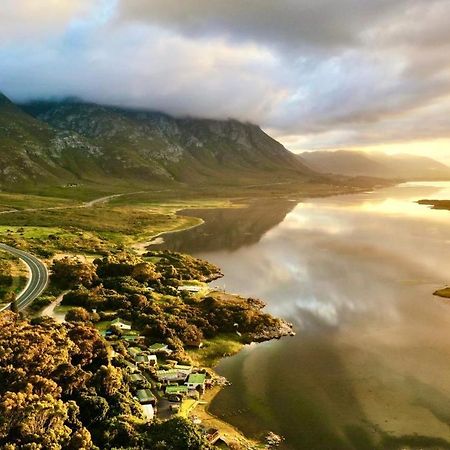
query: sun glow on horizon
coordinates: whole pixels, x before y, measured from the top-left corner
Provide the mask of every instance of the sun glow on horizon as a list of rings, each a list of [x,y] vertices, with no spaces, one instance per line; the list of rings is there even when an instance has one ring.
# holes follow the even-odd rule
[[[387,154],[411,154],[430,157],[440,161],[446,164],[450,164],[450,138],[443,138],[441,139],[417,141],[389,144],[383,144],[361,147],[354,147],[350,149],[361,151],[368,152],[380,151]]]

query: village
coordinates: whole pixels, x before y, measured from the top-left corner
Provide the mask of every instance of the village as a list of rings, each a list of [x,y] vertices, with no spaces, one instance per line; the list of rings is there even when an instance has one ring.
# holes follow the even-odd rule
[[[118,317],[111,322],[110,327],[102,332],[103,336],[111,343],[112,349],[111,358],[117,358],[121,356],[114,349],[115,344],[122,343],[126,349],[126,356],[124,362],[126,366],[125,371],[128,374],[131,388],[136,399],[142,407],[146,420],[150,422],[155,419],[166,420],[178,415],[189,419],[201,428],[209,442],[219,448],[231,448],[227,439],[218,429],[203,426],[201,419],[192,413],[195,407],[201,402],[206,390],[225,385],[227,381],[222,377],[217,376],[214,372],[207,368],[183,364],[175,359],[171,359],[172,351],[167,344],[156,342],[150,345],[145,345],[145,338],[133,329],[132,322],[122,319]]]

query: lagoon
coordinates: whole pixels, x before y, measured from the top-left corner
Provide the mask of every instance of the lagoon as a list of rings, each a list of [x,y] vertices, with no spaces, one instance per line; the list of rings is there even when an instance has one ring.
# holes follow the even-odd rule
[[[269,430],[285,436],[283,449],[323,450],[429,448],[450,448],[450,303],[431,294],[450,281],[450,211],[433,210],[415,202],[421,199],[450,199],[450,183],[419,183],[413,182],[365,193],[308,199],[300,203],[288,200],[263,200],[251,204],[248,208],[192,211],[186,213],[205,219],[202,226],[183,232],[165,235],[164,247],[189,253],[206,259],[222,267],[225,277],[215,283],[229,291],[263,299],[269,312],[293,323],[297,333],[296,337],[249,346],[237,355],[223,360],[216,369],[233,383],[214,399],[210,411],[251,435],[258,436]]]

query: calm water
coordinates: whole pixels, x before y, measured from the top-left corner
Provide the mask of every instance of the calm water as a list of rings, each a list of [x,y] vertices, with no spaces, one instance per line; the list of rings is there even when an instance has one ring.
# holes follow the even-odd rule
[[[205,218],[206,224],[190,231],[166,236],[166,247],[192,252],[221,266],[226,276],[217,283],[228,290],[262,298],[267,302],[269,311],[294,323],[298,336],[279,341],[250,346],[241,353],[222,362],[217,370],[234,383],[214,400],[211,410],[249,434],[257,436],[269,429],[286,437],[284,449],[326,450],[341,449],[450,448],[450,303],[432,296],[433,291],[450,281],[450,212],[433,210],[416,204],[415,200],[426,198],[450,199],[450,183],[409,183],[371,193],[314,199],[298,204],[291,202],[262,202],[247,209],[190,212]]]

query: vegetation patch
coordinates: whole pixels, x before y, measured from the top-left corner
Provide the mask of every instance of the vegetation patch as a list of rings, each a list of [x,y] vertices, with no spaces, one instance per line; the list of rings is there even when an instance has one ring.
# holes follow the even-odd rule
[[[144,419],[142,407],[131,394],[128,375],[122,368],[115,365],[108,355],[107,345],[92,326],[79,323],[68,323],[60,325],[48,319],[24,320],[13,313],[7,312],[0,315],[0,374],[2,381],[0,388],[0,447],[9,450],[30,449],[43,450],[52,448],[74,450],[78,449],[147,448],[187,449],[196,450],[212,448],[198,428],[188,420],[177,418],[161,423],[150,423]]]
[[[0,251],[0,304],[5,302],[6,303],[12,300],[23,288],[25,286],[28,274],[25,265],[20,260],[20,259],[6,252]]]
[[[446,288],[441,289],[434,292],[434,295],[439,296],[445,298],[450,298],[450,287],[446,287]]]
[[[52,281],[63,289],[71,289],[63,297],[61,306],[80,307],[88,311],[97,311],[101,330],[105,329],[106,323],[118,317],[133,324],[149,345],[155,342],[166,343],[178,359],[207,362],[212,365],[221,357],[235,352],[245,343],[276,338],[293,332],[288,324],[263,312],[264,304],[259,300],[231,295],[216,291],[203,290],[201,286],[192,284],[193,292],[184,289],[186,282],[196,281],[209,282],[221,276],[220,270],[208,262],[174,252],[149,252],[141,258],[125,252],[98,258],[92,263],[82,261],[76,258],[66,258],[54,262],[52,269]],[[86,321],[93,319],[87,315]]]
[[[432,209],[445,210],[450,210],[450,200],[421,200],[417,202],[422,205],[427,205],[432,207]]]

